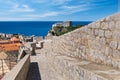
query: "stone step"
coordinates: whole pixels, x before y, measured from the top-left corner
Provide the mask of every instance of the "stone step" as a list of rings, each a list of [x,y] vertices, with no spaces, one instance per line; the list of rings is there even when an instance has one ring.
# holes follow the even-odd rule
[[[47,54],[43,53],[39,54],[35,55],[37,56],[31,56],[31,62],[36,62],[38,65],[39,70],[41,74],[41,80],[120,80],[120,70],[114,68],[110,66],[103,65],[94,63],[89,61],[83,60],[78,58],[70,57],[62,55],[51,55],[51,53]]]
[[[66,71],[70,76],[67,77],[72,77],[70,78],[75,77],[72,79],[76,80],[80,80],[78,79],[83,80],[120,80],[120,70],[113,68],[114,67],[104,65],[98,64],[84,60],[82,60],[70,57],[64,56],[59,56],[55,59],[56,61],[56,65],[61,64],[59,65],[60,67],[64,65],[65,66],[67,67],[62,67],[62,71],[63,69],[65,73]],[[69,78],[68,78],[68,80],[73,80]]]

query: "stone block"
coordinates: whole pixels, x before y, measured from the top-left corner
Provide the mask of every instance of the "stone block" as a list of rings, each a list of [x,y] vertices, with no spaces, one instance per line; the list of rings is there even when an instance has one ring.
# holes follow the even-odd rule
[[[106,64],[110,66],[112,65],[111,62],[112,64],[111,57],[110,59],[107,55],[106,58]]]
[[[117,21],[116,24],[116,26],[115,26],[117,30],[120,30],[120,21]]]
[[[109,22],[102,22],[101,24],[101,28],[105,30],[109,28],[108,23]]]
[[[91,78],[91,80],[97,80],[97,77],[93,74]]]
[[[115,22],[111,21],[109,23],[109,28],[110,30],[114,30],[115,28]]]
[[[117,41],[111,41],[110,43],[110,47],[113,49],[117,49]]]
[[[119,60],[118,67],[120,70],[120,62]]]
[[[100,40],[100,45],[104,46],[105,47],[106,42],[105,38],[100,38],[99,42]]]
[[[112,35],[112,38],[115,40],[119,41],[120,39],[120,32],[118,31],[114,31]]]
[[[100,37],[104,37],[104,30],[99,30],[99,35]]]
[[[111,38],[112,36],[112,32],[110,31],[105,31],[105,37],[107,38]]]
[[[107,56],[111,54],[112,54],[112,49],[110,47],[106,47],[105,52],[106,57]]]
[[[115,68],[119,67],[118,66],[118,62],[116,60],[112,60],[112,66]]]
[[[92,24],[92,28],[95,29],[99,29],[100,27],[100,22],[96,22]]]
[[[95,36],[98,36],[99,32],[98,28],[97,30],[96,28],[95,30],[94,33],[95,31]]]
[[[90,80],[91,78],[91,73],[87,71],[84,71],[84,80]]]
[[[118,50],[120,50],[120,40],[118,43]]]
[[[106,41],[107,44],[109,44],[112,40],[113,39],[107,38]]]
[[[90,34],[92,33],[92,29],[88,29],[87,32],[87,34],[91,35]]]
[[[120,57],[120,51],[116,50],[113,50],[113,57],[119,59]]]

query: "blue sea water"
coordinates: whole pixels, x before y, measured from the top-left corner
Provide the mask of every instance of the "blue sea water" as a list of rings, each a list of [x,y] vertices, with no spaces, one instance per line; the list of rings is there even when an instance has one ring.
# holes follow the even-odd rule
[[[13,34],[20,33],[18,34],[23,34],[27,36],[33,35],[40,36],[46,36],[48,32],[52,27],[53,24],[57,22],[61,22],[59,21],[11,21],[13,22],[7,21],[9,22],[0,22],[0,33]],[[76,21],[72,22],[72,24],[73,26],[78,25],[85,24],[83,25],[91,23],[91,21]]]

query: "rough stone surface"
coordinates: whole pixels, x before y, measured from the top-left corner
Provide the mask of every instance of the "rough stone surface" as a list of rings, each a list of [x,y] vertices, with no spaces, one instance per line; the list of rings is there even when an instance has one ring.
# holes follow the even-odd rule
[[[120,41],[118,44],[118,50],[120,50]]]
[[[120,39],[120,31],[114,31],[113,34],[113,39],[119,41]]]
[[[99,35],[100,37],[104,37],[104,30],[99,30]]]
[[[117,30],[120,30],[120,21],[117,21],[116,24],[116,26],[115,26]]]
[[[84,59],[98,63],[98,62],[102,64],[112,65],[113,66],[115,64],[112,64],[114,59],[114,62],[117,61],[116,56],[120,54],[120,53],[116,51],[118,51],[120,50],[120,46],[119,42],[120,38],[119,23],[120,23],[119,19],[120,17],[116,17],[120,15],[120,13],[117,14],[109,16],[108,17],[98,21],[92,23],[87,26],[84,27],[71,32],[66,34],[59,37],[54,37],[51,42],[52,48],[52,52],[54,52],[56,54],[62,54],[73,57]],[[109,55],[109,59],[108,57]]]
[[[107,38],[111,38],[112,34],[113,33],[109,31],[105,31],[105,37]]]
[[[110,47],[114,49],[118,48],[117,47],[117,42],[115,41],[111,41],[110,43]]]
[[[108,29],[108,23],[106,22],[102,22],[101,24],[101,28],[105,30]]]
[[[31,63],[36,63],[36,67],[35,68],[35,64],[31,66],[32,71],[28,79],[29,80],[119,80],[120,76],[118,75],[120,75],[120,71],[108,66],[96,64],[95,63],[84,60],[71,57],[68,56],[58,55],[55,56],[50,54],[50,52],[45,53],[47,52],[44,50],[43,50],[38,51],[42,53],[43,54],[38,54],[35,56],[31,56]]]

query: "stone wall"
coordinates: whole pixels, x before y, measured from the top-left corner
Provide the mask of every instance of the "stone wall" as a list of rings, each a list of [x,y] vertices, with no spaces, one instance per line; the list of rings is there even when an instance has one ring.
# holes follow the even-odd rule
[[[97,63],[103,64],[115,67],[120,69],[120,13],[105,18],[90,24],[78,29],[66,34],[59,37],[54,37],[52,40],[51,44],[49,46],[51,45],[51,47],[48,49],[52,51],[53,55],[64,55],[77,58],[84,59]],[[46,45],[47,47],[47,44]],[[51,48],[52,47],[52,50]]]
[[[30,57],[31,56],[27,55],[22,59],[20,61],[9,73],[4,76],[2,80],[26,80],[27,75],[30,64]]]
[[[83,59],[79,58],[81,57],[76,57],[77,55],[71,55],[63,53],[64,51],[61,50],[61,52],[58,50],[61,48],[58,46],[54,47],[53,42],[52,40],[48,40],[46,41],[45,41],[43,49],[42,48],[39,52],[40,54],[38,55],[37,53],[37,58],[35,58],[39,64],[40,65],[39,69],[40,67],[40,72],[42,76],[40,77],[44,80],[119,80],[120,78],[120,70],[117,69],[112,67],[113,66],[101,65],[94,62]],[[55,50],[54,50],[51,46],[55,48],[59,48]],[[72,52],[70,53],[72,54]],[[41,65],[42,63],[42,67]],[[65,47],[64,48],[65,50]],[[59,51],[59,54],[58,52]]]
[[[94,73],[100,70],[102,70],[106,67],[102,67],[101,65],[101,69],[99,68],[96,69],[94,66],[94,64],[91,63],[87,61],[82,60],[69,57],[63,56],[58,56],[54,57],[50,57],[50,61],[52,59],[51,65],[52,63],[52,68],[55,68],[53,69],[56,74],[57,74],[57,78],[59,78],[56,80],[108,80],[112,79],[115,80],[112,78],[105,77],[100,75],[101,73],[98,74]],[[90,71],[90,63],[92,66],[93,67],[94,67],[94,71],[92,68]],[[48,80],[54,80],[48,77],[50,77],[48,73],[48,76],[46,76],[50,79]],[[88,68],[83,67],[85,66]],[[117,78],[116,80],[118,80]]]

